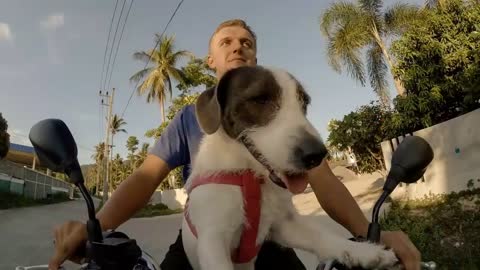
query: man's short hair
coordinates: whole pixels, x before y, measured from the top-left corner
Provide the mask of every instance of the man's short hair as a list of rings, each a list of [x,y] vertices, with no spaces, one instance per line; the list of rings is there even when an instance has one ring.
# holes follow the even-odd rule
[[[249,32],[253,39],[255,49],[257,46],[257,40],[256,35],[249,25],[243,20],[241,19],[231,19],[223,22],[219,24],[214,32],[210,38],[209,43],[209,50],[210,52],[211,44],[212,40],[216,33],[217,33],[222,29],[226,27],[234,26],[238,26],[243,28]]]

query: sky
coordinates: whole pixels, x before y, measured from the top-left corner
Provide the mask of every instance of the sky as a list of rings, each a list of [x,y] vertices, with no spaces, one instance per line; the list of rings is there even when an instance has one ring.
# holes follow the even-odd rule
[[[86,1],[33,0],[11,1],[0,0],[0,111],[8,122],[12,142],[29,145],[28,134],[31,127],[37,122],[47,118],[61,118],[69,127],[78,145],[78,157],[81,164],[93,163],[92,155],[96,144],[104,139],[106,108],[100,105],[99,91],[102,87],[101,79],[105,49],[110,24],[116,0]],[[300,80],[312,98],[308,118],[326,140],[327,136],[327,122],[333,118],[340,119],[351,111],[377,98],[368,83],[364,88],[345,73],[336,73],[328,64],[326,53],[327,40],[320,34],[319,17],[334,0],[315,1],[311,0],[286,1],[274,0],[215,1],[211,0],[185,0],[167,29],[166,35],[175,35],[176,49],[186,49],[201,57],[207,55],[209,37],[220,22],[233,18],[245,19],[258,35],[258,61],[260,65],[273,66],[286,69]],[[144,67],[145,63],[132,59],[133,52],[154,48],[154,33],[161,33],[180,1],[137,0],[133,2],[112,72],[111,83],[106,85],[107,89],[116,88],[112,112],[121,115],[125,109],[126,133],[116,134],[113,152],[126,157],[126,141],[129,136],[136,136],[141,143],[146,142],[153,146],[154,140],[144,136],[146,130],[157,127],[161,122],[159,103],[146,103],[146,98],[135,93],[126,107],[135,85],[129,82],[130,76]],[[116,37],[117,42],[131,0],[127,0]],[[119,0],[113,26],[115,27],[124,1]],[[402,0],[414,4],[422,4],[422,0]],[[392,81],[389,76],[391,94],[395,93]],[[391,6],[394,0],[386,0],[385,6]]]

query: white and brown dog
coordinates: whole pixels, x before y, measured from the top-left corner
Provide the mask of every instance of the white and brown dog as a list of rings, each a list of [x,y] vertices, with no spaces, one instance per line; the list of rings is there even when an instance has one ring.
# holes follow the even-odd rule
[[[226,73],[219,82],[216,88],[203,92],[196,103],[196,113],[199,124],[205,134],[193,163],[191,175],[187,182],[189,197],[182,227],[183,245],[193,269],[213,270],[253,269],[257,252],[265,239],[270,239],[284,246],[306,250],[316,254],[320,260],[335,259],[348,266],[379,267],[392,265],[398,260],[393,252],[379,245],[368,243],[353,242],[335,235],[297,213],[292,202],[292,195],[303,192],[307,186],[306,171],[321,164],[327,152],[319,134],[307,119],[306,114],[310,99],[300,83],[288,72],[278,69],[257,66],[236,68]]]

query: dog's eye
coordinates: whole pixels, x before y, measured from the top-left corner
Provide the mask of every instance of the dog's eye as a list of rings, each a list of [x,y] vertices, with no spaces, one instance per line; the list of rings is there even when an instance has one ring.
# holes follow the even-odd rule
[[[250,101],[251,101],[258,104],[263,105],[265,105],[269,103],[269,97],[266,95],[258,95],[260,96],[256,96],[250,99]]]

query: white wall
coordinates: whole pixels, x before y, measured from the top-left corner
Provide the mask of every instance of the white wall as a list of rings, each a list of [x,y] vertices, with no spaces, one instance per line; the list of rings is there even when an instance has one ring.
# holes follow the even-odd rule
[[[420,180],[414,184],[398,186],[392,195],[393,198],[407,199],[420,198],[430,193],[437,194],[456,192],[466,189],[469,180],[474,178],[475,187],[480,187],[480,182],[476,181],[480,178],[480,109],[431,127],[414,132],[413,135],[424,138],[432,146],[434,153],[434,158],[432,162],[429,166],[424,176],[424,182]],[[387,170],[390,168],[390,164],[392,152],[389,141],[384,141],[381,145]],[[394,149],[396,149],[396,143],[393,139]]]
[[[184,208],[185,203],[187,198],[187,194],[184,188],[180,188],[182,189],[176,189],[160,191],[155,191],[155,193],[153,194],[150,202],[153,204],[160,203],[160,202],[168,206],[170,209],[175,210],[180,208]]]

